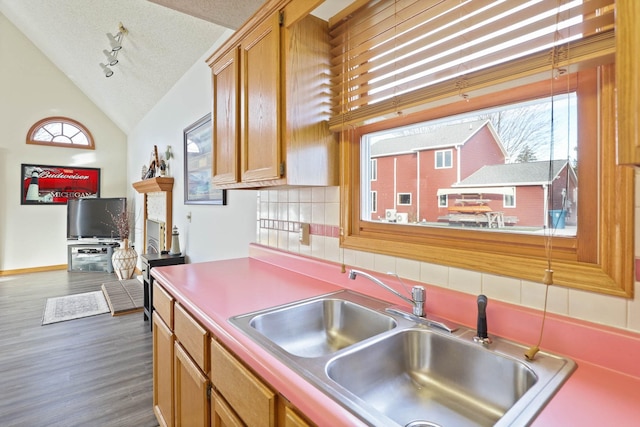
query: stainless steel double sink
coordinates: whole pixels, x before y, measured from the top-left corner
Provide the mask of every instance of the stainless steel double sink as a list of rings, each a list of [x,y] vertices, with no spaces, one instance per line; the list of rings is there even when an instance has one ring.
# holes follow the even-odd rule
[[[533,362],[525,359],[526,346],[494,337],[492,344],[484,345],[473,342],[474,330],[459,326],[453,333],[434,328],[419,318],[398,314],[391,304],[348,290],[344,290],[322,296],[233,317],[229,321],[268,351],[366,423],[376,426],[500,426],[529,424],[542,409],[577,366],[572,360],[540,351]]]

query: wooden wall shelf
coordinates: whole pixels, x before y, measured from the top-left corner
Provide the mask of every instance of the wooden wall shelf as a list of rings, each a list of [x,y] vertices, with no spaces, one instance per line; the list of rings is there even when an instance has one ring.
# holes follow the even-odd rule
[[[172,191],[174,181],[174,177],[156,177],[136,182],[132,184],[134,188],[137,192],[142,194],[151,192]]]
[[[146,227],[148,215],[147,197],[148,193],[161,192],[165,193],[165,241],[163,250],[169,250],[171,245],[172,226],[172,192],[174,181],[174,177],[156,177],[132,183],[132,185],[137,192],[144,195],[144,199],[143,203],[144,207],[143,228],[143,246],[140,253],[145,253],[146,249],[147,231]]]

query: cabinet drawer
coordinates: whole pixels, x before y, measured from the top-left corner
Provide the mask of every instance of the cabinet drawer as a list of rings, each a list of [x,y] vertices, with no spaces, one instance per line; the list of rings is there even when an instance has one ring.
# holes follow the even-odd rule
[[[160,286],[156,283],[153,284],[153,306],[157,312],[160,316],[171,330],[174,326],[174,318],[173,314],[174,302],[174,298],[168,293]]]
[[[246,424],[253,427],[270,427],[275,426],[275,419],[276,395],[245,367],[228,351],[212,338],[211,343],[211,372],[210,377],[213,385]]]
[[[180,304],[176,304],[174,312],[174,331],[176,338],[204,373],[208,372],[208,347],[207,343],[208,337],[208,333]]]

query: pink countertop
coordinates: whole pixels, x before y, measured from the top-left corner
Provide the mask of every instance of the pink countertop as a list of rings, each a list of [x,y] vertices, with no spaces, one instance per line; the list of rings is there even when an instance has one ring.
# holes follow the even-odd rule
[[[226,321],[230,317],[347,288],[398,304],[404,302],[366,280],[349,280],[339,265],[303,257],[252,244],[249,258],[153,268],[152,275],[238,356],[291,402],[311,420],[320,426],[360,426],[362,422]],[[548,314],[541,349],[570,357],[577,362],[578,368],[535,420],[533,426],[640,426],[640,335]],[[520,342],[534,344],[539,334],[540,312],[491,300],[487,310],[490,333]],[[475,326],[475,296],[426,285],[427,291],[427,312],[470,327]],[[385,277],[385,282],[394,286],[393,277]]]

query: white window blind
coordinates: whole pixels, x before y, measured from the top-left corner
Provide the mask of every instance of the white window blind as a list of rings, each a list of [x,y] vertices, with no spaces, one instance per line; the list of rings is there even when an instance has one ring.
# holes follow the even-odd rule
[[[356,125],[380,116],[451,96],[467,97],[475,91],[500,83],[538,75],[547,80],[553,70],[573,71],[613,61],[615,52],[614,19],[614,0],[374,0],[362,3],[356,10],[346,10],[331,20],[333,86],[335,91],[331,128],[335,130],[348,125]]]

